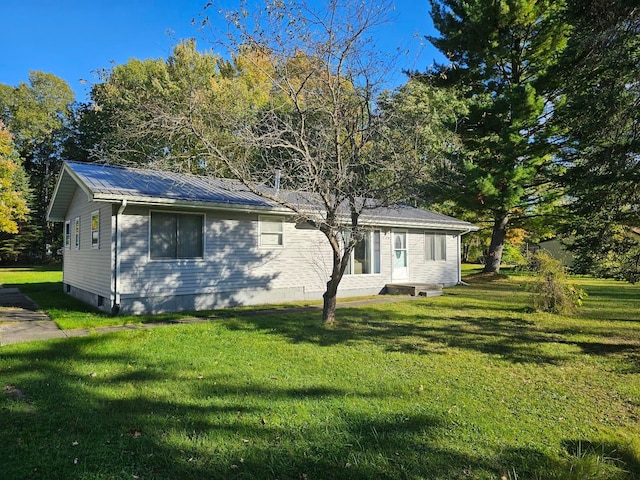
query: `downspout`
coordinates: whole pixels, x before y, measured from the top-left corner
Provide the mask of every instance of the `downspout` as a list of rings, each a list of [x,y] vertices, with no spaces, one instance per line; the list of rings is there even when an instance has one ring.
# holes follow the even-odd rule
[[[461,266],[462,262],[461,255],[461,241],[462,235],[469,233],[472,229],[467,229],[467,230],[458,234],[457,245],[458,270],[458,280],[457,285],[461,285],[468,286],[468,283],[462,281],[461,274]]]
[[[111,312],[113,315],[117,315],[120,310],[120,304],[121,300],[120,291],[120,271],[121,267],[120,262],[121,236],[121,223],[122,215],[127,205],[127,200],[123,199],[121,204],[116,214],[115,231],[114,260],[114,301]]]

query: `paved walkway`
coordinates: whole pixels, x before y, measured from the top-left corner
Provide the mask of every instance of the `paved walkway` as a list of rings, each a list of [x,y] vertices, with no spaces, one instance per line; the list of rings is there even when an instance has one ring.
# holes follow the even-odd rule
[[[173,321],[90,328],[62,330],[44,313],[40,309],[35,302],[16,288],[0,288],[0,346],[37,340],[86,336],[93,334],[132,330],[149,329],[175,324],[186,324],[207,322],[225,316],[222,310],[220,317],[191,317]],[[337,303],[337,308],[356,307],[411,299],[416,297],[398,295]],[[252,310],[244,312],[234,312],[233,315],[250,316],[272,314],[283,312],[289,313],[321,310],[317,307],[267,308],[258,310]]]
[[[35,302],[16,288],[0,288],[0,345],[26,341],[66,337],[63,332],[46,314],[42,313]]]

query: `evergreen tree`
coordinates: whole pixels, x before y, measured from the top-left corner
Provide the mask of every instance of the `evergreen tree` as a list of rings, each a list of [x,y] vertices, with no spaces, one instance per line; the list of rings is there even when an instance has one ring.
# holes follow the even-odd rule
[[[551,187],[549,175],[558,168],[542,133],[546,117],[553,109],[552,98],[547,96],[540,81],[566,44],[567,27],[560,17],[563,1],[547,0],[431,0],[433,22],[441,36],[428,39],[449,58],[450,64],[436,66],[421,77],[425,80],[443,86],[454,86],[463,92],[468,102],[469,114],[452,125],[461,139],[462,146],[449,160],[428,190],[429,195],[456,200],[462,207],[475,211],[492,224],[492,235],[484,272],[498,273],[509,222],[515,219],[538,214],[557,199],[557,193]]]
[[[558,68],[551,76],[566,99],[562,107],[558,109],[554,124],[561,142],[563,159],[570,168],[564,178],[572,203],[572,219],[566,232],[572,238],[577,268],[582,271],[634,281],[640,280],[640,180],[640,22],[640,7],[635,0],[569,0],[566,14],[568,22],[572,24],[572,35]]]

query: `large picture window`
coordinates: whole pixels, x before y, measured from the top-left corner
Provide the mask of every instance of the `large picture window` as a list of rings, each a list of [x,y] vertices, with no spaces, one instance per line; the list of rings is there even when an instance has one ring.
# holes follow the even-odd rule
[[[200,214],[193,214],[158,212],[151,212],[150,245],[150,258],[156,260],[192,258],[202,258],[204,249],[204,216]]]
[[[369,274],[380,274],[380,230],[375,230],[365,234],[362,240],[355,245],[352,251],[350,261],[344,273],[350,275]],[[349,240],[349,233],[345,233],[345,241]]]
[[[425,259],[428,261],[446,261],[446,234],[440,233],[425,233]]]

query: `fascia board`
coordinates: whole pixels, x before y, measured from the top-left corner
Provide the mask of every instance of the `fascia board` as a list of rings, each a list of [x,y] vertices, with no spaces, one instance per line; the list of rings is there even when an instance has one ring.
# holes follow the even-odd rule
[[[119,203],[123,200],[127,200],[128,205],[156,207],[166,206],[177,207],[187,209],[196,209],[215,210],[230,211],[250,213],[260,213],[271,212],[279,214],[286,214],[291,215],[293,212],[288,208],[280,207],[245,205],[232,203],[217,203],[198,201],[188,201],[176,199],[170,199],[158,197],[125,196],[117,195],[97,193],[93,195],[93,201],[101,201],[109,203]]]
[[[52,218],[51,214],[58,195],[59,190],[63,182],[66,180],[65,175],[68,175],[83,191],[87,195],[89,202],[92,198],[92,191],[72,169],[64,162],[61,172],[58,177],[52,196],[52,200],[49,204],[47,210],[47,221],[63,221],[65,218]]]

